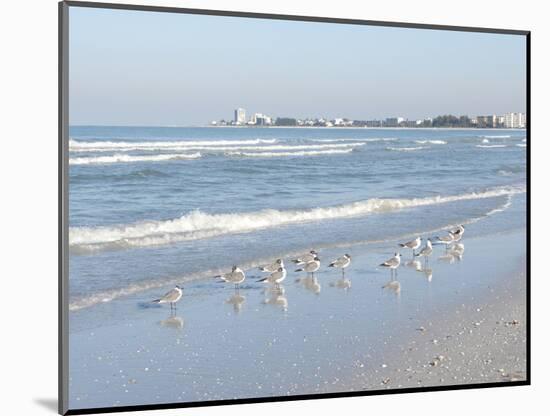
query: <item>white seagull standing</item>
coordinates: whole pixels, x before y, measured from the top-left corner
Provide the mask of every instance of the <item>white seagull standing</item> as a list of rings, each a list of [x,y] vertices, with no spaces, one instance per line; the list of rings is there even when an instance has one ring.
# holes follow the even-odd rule
[[[413,257],[415,254],[415,250],[419,248],[421,246],[422,240],[420,236],[418,236],[413,240],[409,241],[405,243],[399,243],[399,245],[400,247],[412,249],[413,253]]]
[[[455,242],[456,235],[449,231],[447,235],[446,236],[438,237],[437,238],[438,242],[445,245],[447,250],[449,247],[449,245]]]
[[[161,304],[164,303],[170,303],[171,310],[176,308],[176,303],[181,299],[183,292],[182,288],[176,285],[175,288],[172,289],[163,296],[161,298],[153,300],[152,302]]]
[[[464,233],[465,229],[463,225],[459,225],[456,229],[451,231],[451,233],[458,237],[461,237],[456,241],[460,240],[460,239]]]
[[[390,269],[391,271],[392,277],[394,272],[394,270],[396,274],[396,270],[399,266],[401,262],[401,254],[399,253],[395,253],[394,256],[379,265]]]
[[[223,282],[229,283],[233,283],[235,285],[235,289],[238,289],[240,284],[245,280],[245,273],[241,269],[236,266],[233,266],[231,272],[217,276],[215,277],[219,277]]]
[[[273,272],[268,276],[257,281],[260,282],[265,282],[274,284],[278,287],[281,282],[285,280],[286,276],[287,273],[285,268],[280,266],[278,270]]]
[[[332,267],[341,268],[342,272],[342,278],[344,278],[345,272],[345,268],[347,268],[351,263],[351,256],[347,254],[345,254],[334,261],[330,263],[328,267]]]
[[[428,261],[428,257],[432,254],[433,250],[431,240],[429,239],[427,239],[426,244],[419,253],[416,254],[417,257],[425,257],[426,262]]]
[[[320,267],[320,259],[316,256],[311,260],[304,264],[304,266],[300,268],[295,270],[297,272],[306,271],[307,273],[311,273],[312,278],[314,274]]]
[[[315,250],[311,250],[309,253],[297,258],[293,260],[292,261],[296,264],[300,265],[305,264],[312,261],[316,258],[318,253]]]
[[[275,262],[269,265],[265,266],[259,268],[260,271],[270,273],[278,271],[279,268],[284,267],[284,263],[282,259],[277,259]]]

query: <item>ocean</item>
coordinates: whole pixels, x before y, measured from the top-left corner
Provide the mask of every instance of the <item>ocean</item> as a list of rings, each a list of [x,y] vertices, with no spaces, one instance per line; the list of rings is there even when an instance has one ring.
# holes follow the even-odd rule
[[[525,202],[526,180],[526,139],[524,130],[455,129],[251,128],[107,127],[71,126],[69,147],[69,191],[70,310],[74,312],[156,288],[208,278],[235,265],[246,269],[307,251],[394,240],[438,231],[458,224],[469,224],[510,208],[514,199]],[[509,221],[485,227],[516,227],[524,223],[523,215]]]

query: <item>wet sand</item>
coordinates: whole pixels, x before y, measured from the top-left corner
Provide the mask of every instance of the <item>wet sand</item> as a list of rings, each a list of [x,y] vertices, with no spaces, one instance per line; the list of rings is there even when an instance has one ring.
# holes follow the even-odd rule
[[[150,304],[163,290],[144,292],[71,313],[70,344],[70,408],[78,408],[248,398],[425,386],[441,386],[467,383],[506,382],[525,379],[525,230],[518,229],[489,235],[477,235],[472,224],[464,238],[464,252],[461,257],[451,256],[439,245],[427,264],[404,264],[398,271],[397,282],[390,283],[390,272],[376,266],[396,250],[396,242],[354,246],[320,251],[323,266],[314,280],[294,271],[288,259],[284,259],[290,272],[279,291],[256,281],[262,274],[257,270],[247,270],[248,279],[237,293],[231,285],[221,284],[212,279],[187,283],[176,313],[171,313],[169,307]],[[343,280],[339,271],[325,266],[345,251],[352,255],[352,263]],[[411,261],[410,252],[403,251],[403,263]]]

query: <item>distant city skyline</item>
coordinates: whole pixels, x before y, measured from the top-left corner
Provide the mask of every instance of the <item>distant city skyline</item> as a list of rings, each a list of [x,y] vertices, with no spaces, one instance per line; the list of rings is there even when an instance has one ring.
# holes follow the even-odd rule
[[[213,120],[232,119],[237,107],[278,117],[314,118],[319,117],[365,120],[400,116],[412,120],[448,114],[473,116],[525,112],[526,87],[525,40],[523,36],[287,21],[71,7],[70,12],[70,124],[75,125],[123,125],[162,126],[207,125]]]

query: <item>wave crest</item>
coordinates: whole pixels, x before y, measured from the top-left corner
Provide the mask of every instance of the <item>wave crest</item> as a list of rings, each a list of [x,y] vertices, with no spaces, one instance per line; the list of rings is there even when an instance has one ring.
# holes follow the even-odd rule
[[[253,157],[261,157],[265,158],[276,157],[293,157],[316,156],[324,155],[341,154],[346,154],[350,153],[355,149],[351,148],[344,149],[321,150],[309,151],[303,151],[281,152],[227,152],[226,155],[230,156]]]
[[[185,154],[164,154],[148,156],[135,156],[124,154],[118,154],[107,156],[89,157],[69,158],[69,165],[79,165],[102,164],[125,163],[148,162],[195,159],[202,157],[200,151],[195,153]]]
[[[208,214],[197,210],[175,219],[162,221],[150,221],[114,226],[84,227],[71,227],[69,234],[69,246],[72,252],[79,253],[163,245],[177,242],[209,238],[230,234],[250,232],[257,230],[294,224],[363,216],[403,209],[468,200],[489,198],[526,192],[524,186],[497,188],[481,192],[473,192],[459,195],[404,199],[387,199],[375,198],[343,205],[303,210],[283,210],[267,209],[255,212]]]

